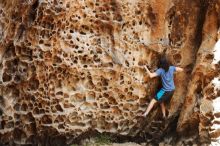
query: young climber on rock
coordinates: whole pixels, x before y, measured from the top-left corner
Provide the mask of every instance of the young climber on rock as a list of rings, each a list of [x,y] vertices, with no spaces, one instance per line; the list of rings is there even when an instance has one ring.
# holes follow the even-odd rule
[[[142,115],[145,116],[147,116],[153,107],[155,103],[159,102],[162,110],[163,116],[165,119],[166,115],[166,111],[165,107],[164,102],[165,101],[172,97],[175,89],[174,80],[174,72],[179,72],[183,71],[183,69],[179,67],[177,67],[170,65],[170,64],[166,58],[167,57],[162,57],[159,62],[159,69],[155,70],[157,71],[153,73],[150,72],[146,66],[145,67],[146,70],[148,75],[152,78],[159,76],[161,77],[162,85],[162,87],[156,95],[151,101],[147,108],[146,112]]]

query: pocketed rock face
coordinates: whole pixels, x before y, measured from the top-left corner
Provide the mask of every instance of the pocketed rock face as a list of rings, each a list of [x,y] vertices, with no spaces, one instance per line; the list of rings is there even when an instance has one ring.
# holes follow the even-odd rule
[[[201,142],[207,142],[211,139],[216,140],[219,136],[218,121],[219,111],[213,103],[219,95],[219,62],[212,63],[215,55],[214,48],[217,38],[217,30],[220,25],[220,1],[188,0],[165,1],[155,0],[145,1],[139,0],[133,1],[103,0],[99,1],[43,0],[9,0],[0,2],[0,54],[1,67],[0,78],[1,82],[0,89],[0,141],[6,145],[21,144],[62,145],[72,143],[73,140],[93,131],[114,133],[118,135],[135,136],[147,135],[154,138],[163,137],[164,133],[174,128],[173,123],[177,123],[177,133],[183,134],[190,128],[195,128],[199,132],[192,135],[199,136]],[[143,124],[137,116],[143,113],[152,97],[154,96],[158,86],[158,79],[150,79],[143,68],[144,63],[148,65],[151,71],[156,70],[159,57],[164,51],[174,65],[184,67],[185,71],[175,75],[176,92],[168,105],[169,117],[165,125],[160,123],[161,112],[159,108],[155,108]]]

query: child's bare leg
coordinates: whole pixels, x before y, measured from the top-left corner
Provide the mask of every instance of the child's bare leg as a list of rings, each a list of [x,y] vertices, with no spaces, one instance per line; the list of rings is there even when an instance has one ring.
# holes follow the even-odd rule
[[[142,115],[145,116],[147,116],[149,112],[150,112],[154,105],[157,101],[154,99],[152,99],[148,107],[147,108],[146,112]]]
[[[164,102],[160,103],[161,108],[162,110],[163,116],[165,119],[166,115],[166,111],[164,103],[162,103]]]

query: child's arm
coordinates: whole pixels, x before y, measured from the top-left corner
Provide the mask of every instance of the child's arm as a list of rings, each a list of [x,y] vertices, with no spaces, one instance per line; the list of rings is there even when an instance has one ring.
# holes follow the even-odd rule
[[[180,67],[176,67],[176,71],[178,72],[182,72],[184,69]]]
[[[153,73],[152,74],[146,66],[143,67],[146,69],[147,73],[150,77],[150,78],[154,78],[155,77],[159,75],[155,72]]]

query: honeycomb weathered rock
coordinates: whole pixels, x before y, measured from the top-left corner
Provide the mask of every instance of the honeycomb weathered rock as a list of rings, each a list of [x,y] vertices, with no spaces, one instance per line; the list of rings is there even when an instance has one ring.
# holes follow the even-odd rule
[[[0,4],[0,60],[1,64],[0,81],[0,141],[6,145],[21,144],[64,145],[90,131],[107,132],[123,135],[147,134],[157,138],[161,136],[172,127],[177,118],[177,133],[184,133],[190,128],[194,128],[200,138],[200,142],[209,142],[210,138],[216,141],[220,134],[218,126],[219,110],[215,102],[218,102],[219,92],[220,67],[218,58],[216,58],[216,51],[219,47],[217,43],[217,31],[220,26],[220,0],[205,0],[165,0],[134,1],[126,0],[122,1],[116,0],[82,0],[2,0]],[[142,124],[137,116],[143,113],[152,97],[154,96],[158,86],[158,79],[149,79],[142,65],[148,65],[151,71],[156,70],[159,57],[164,51],[173,64],[185,68],[184,72],[175,75],[176,92],[168,105],[169,117],[165,125],[160,123],[160,110],[153,110],[151,114],[147,119],[148,123]]]

